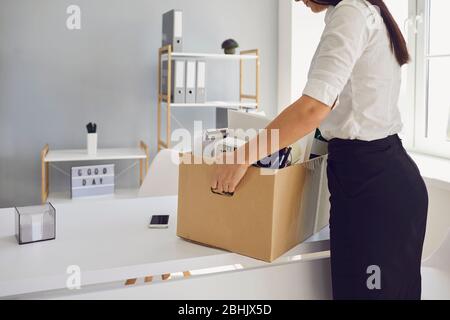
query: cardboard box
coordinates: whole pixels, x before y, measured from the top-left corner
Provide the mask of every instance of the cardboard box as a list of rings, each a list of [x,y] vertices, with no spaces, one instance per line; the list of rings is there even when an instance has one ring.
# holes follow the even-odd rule
[[[214,166],[206,164],[180,164],[179,178],[178,219],[177,235],[185,239],[210,246],[223,249],[265,261],[271,262],[327,225],[328,221],[328,210],[324,215],[317,210],[318,197],[324,197],[319,194],[304,191],[314,180],[321,179],[321,174],[317,174],[318,170],[323,171],[324,158],[318,158],[309,163],[296,165],[280,170],[272,170],[250,167],[247,174],[232,197],[218,195],[211,192],[210,187]],[[324,185],[315,181],[315,185]]]

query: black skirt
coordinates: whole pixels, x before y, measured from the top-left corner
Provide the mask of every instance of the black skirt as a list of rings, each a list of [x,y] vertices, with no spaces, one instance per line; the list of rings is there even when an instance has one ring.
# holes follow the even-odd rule
[[[416,300],[421,298],[421,275],[420,271],[423,245],[425,235],[428,205],[428,196],[425,184],[416,165],[406,152],[399,137],[395,135],[384,139],[369,142],[365,141],[332,139],[329,144],[328,174],[331,208],[330,217],[332,277],[333,295],[335,299],[401,299]]]

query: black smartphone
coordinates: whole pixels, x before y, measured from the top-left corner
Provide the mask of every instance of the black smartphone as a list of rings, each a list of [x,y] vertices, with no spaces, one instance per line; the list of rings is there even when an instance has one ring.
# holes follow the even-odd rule
[[[157,229],[161,229],[168,228],[169,219],[169,215],[153,215],[151,218],[149,225],[149,228]]]

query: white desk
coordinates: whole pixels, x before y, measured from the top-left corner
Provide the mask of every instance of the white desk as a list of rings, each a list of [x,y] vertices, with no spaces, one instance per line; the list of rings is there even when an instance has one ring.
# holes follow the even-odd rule
[[[331,298],[331,293],[328,240],[320,241],[328,235],[314,238],[317,242],[301,244],[271,264],[228,252],[187,242],[176,236],[176,197],[117,200],[103,200],[56,205],[57,215],[57,225],[56,240],[19,246],[14,236],[14,209],[0,209],[0,298],[104,298],[189,299],[303,299]],[[81,268],[81,290],[68,290],[65,285],[68,278],[67,267],[74,264]],[[169,229],[163,230],[148,229],[147,225],[152,214],[171,214]],[[169,275],[170,279],[162,280],[162,275]]]
[[[48,145],[44,146],[41,152],[41,200],[43,204],[48,200],[50,186],[49,185],[49,163],[66,162],[85,162],[117,160],[140,160],[140,183],[141,185],[147,173],[149,164],[149,148],[142,140],[138,148],[125,148],[103,149],[99,149],[95,155],[89,155],[86,149],[68,150],[50,150]]]

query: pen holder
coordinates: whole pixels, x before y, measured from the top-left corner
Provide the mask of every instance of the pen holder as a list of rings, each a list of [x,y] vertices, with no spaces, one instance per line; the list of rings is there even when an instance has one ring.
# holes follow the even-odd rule
[[[25,244],[55,239],[56,233],[56,211],[50,202],[42,206],[20,207],[15,207],[16,235],[17,240],[20,245]]]
[[[96,155],[97,153],[97,133],[88,133],[87,138],[87,150],[89,155]]]

